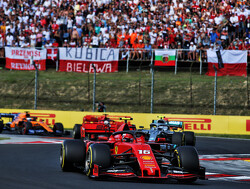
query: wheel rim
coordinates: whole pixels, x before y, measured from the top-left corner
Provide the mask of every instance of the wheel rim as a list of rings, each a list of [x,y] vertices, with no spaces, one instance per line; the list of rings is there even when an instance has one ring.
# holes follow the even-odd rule
[[[90,169],[90,161],[91,163],[90,155],[89,151],[88,151],[85,163],[85,171],[87,175],[89,175]]]
[[[22,134],[25,135],[26,133],[26,127],[24,126],[22,130]]]
[[[63,154],[62,149],[61,147],[60,158],[60,164],[62,168],[63,165]]]

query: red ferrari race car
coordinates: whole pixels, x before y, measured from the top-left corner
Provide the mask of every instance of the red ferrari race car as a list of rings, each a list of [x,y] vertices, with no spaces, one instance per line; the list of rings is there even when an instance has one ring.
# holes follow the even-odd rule
[[[131,124],[128,120],[134,120],[129,116],[113,116],[106,114],[102,115],[87,115],[83,117],[83,123],[81,124],[75,124],[73,129],[73,133],[72,135],[74,139],[80,139],[80,138],[84,139],[88,139],[95,140],[101,135],[105,137],[109,137],[112,133],[122,129],[125,127],[126,130],[134,130],[136,129],[135,125]],[[119,120],[123,120],[124,121],[119,121]]]
[[[193,182],[198,179],[205,179],[205,168],[200,166],[198,153],[194,146],[181,146],[176,148],[174,152],[168,151],[166,146],[164,152],[161,148],[162,144],[152,145],[145,143],[145,133],[137,130],[125,130],[113,133],[106,141],[72,140],[65,140],[62,144],[61,148],[60,161],[61,169],[64,171],[71,171],[76,170],[76,168],[82,169],[88,177],[96,178],[100,177],[109,176],[123,178],[141,178],[168,179],[170,178],[175,179],[181,182]]]
[[[58,136],[62,136],[64,133],[64,128],[62,124],[63,123],[55,123],[53,127],[54,128],[49,127],[47,124],[42,121],[37,121],[37,117],[33,117],[29,115],[31,114],[27,112],[23,113],[8,113],[10,114],[4,113],[0,113],[0,133],[4,130],[13,131],[18,133],[19,134],[52,134]],[[6,122],[5,124],[3,119],[8,119],[8,120],[7,124]]]

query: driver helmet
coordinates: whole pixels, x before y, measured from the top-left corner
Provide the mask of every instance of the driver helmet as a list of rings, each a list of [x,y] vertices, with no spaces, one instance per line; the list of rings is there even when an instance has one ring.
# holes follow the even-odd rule
[[[122,141],[125,142],[132,142],[133,140],[133,136],[130,134],[123,134],[122,137]]]
[[[109,125],[109,121],[107,120],[105,120],[104,123],[104,125]]]

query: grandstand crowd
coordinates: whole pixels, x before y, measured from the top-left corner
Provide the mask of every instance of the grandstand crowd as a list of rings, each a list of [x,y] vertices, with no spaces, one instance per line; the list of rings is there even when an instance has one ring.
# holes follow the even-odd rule
[[[225,49],[250,50],[250,0],[157,0],[48,0],[0,0],[0,44],[1,52],[0,56],[3,56],[3,50],[4,46],[19,47],[93,47],[135,49],[131,54],[131,58],[142,58],[139,49],[151,50],[152,49],[189,49],[188,58],[194,60],[197,56],[198,50],[209,49]],[[180,57],[183,54],[178,53]]]

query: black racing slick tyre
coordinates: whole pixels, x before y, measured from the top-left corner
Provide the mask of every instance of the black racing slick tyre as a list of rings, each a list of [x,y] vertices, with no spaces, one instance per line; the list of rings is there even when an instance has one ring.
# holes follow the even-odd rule
[[[60,163],[62,171],[72,171],[78,166],[84,166],[86,150],[85,143],[81,140],[66,140],[62,143],[61,148],[60,159]]]
[[[54,135],[58,136],[62,136],[64,132],[64,128],[62,123],[55,123],[53,127],[53,129]]]
[[[23,127],[21,131],[21,134],[26,135],[28,134],[30,129],[32,129],[32,123],[28,122],[24,122],[23,125]]]
[[[111,163],[111,155],[109,146],[104,144],[92,144],[89,148],[86,155],[85,168],[85,172],[88,177],[91,177],[93,174],[94,165],[98,165],[101,168],[106,168],[110,167]]]
[[[3,121],[0,121],[0,133],[2,133],[4,126]]]
[[[72,135],[74,139],[80,139],[81,137],[81,135],[80,130],[82,125],[80,124],[75,124],[74,126]]]
[[[185,131],[184,133],[185,137],[185,145],[194,146],[195,146],[196,140],[194,133],[194,132],[189,131]]]
[[[174,152],[174,160],[173,164],[191,173],[193,172],[197,172],[199,169],[199,158],[197,150],[192,146],[179,146]]]
[[[173,132],[172,139],[172,144],[175,144],[179,146],[183,146],[184,144],[184,134],[181,132],[175,132],[174,134]]]

